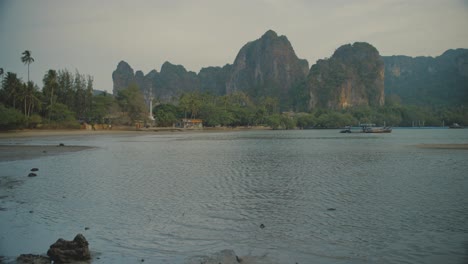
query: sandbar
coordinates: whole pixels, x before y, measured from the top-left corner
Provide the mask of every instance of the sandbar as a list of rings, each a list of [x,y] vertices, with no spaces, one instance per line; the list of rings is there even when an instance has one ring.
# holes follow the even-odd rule
[[[415,147],[430,149],[457,149],[468,150],[468,144],[419,144]]]
[[[87,146],[69,146],[47,145],[0,145],[0,162],[8,161],[32,159],[46,156],[64,154],[64,153],[75,152],[94,148],[93,147]]]

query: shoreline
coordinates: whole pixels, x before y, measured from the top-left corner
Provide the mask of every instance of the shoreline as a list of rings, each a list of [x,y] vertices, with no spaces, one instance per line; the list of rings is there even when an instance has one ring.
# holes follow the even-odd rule
[[[134,127],[117,127],[110,130],[99,130],[77,129],[61,129],[53,130],[31,129],[18,130],[4,131],[0,131],[0,139],[17,138],[39,137],[60,136],[71,136],[94,135],[104,135],[145,134],[161,134],[184,133],[194,133],[217,132],[251,131],[254,130],[272,130],[268,127],[247,127],[228,128],[224,127],[216,128],[191,129],[187,129],[168,127],[159,127],[134,129]]]

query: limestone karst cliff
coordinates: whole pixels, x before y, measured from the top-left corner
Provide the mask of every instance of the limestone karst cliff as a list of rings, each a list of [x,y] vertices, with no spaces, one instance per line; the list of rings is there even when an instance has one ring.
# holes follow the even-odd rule
[[[385,63],[385,91],[388,96],[397,96],[404,104],[431,105],[438,105],[445,104],[447,105],[460,104],[468,102],[468,49],[457,49],[455,50],[448,50],[441,55],[436,57],[420,57],[398,56],[384,56],[383,59]]]
[[[142,71],[134,71],[126,61],[121,61],[112,75],[114,83],[113,94],[133,83],[137,84],[146,96],[151,90],[153,97],[162,102],[176,101],[182,93],[193,91],[208,92],[214,95],[223,95],[239,91],[246,93],[256,102],[268,97],[278,98],[280,110],[308,111],[316,108],[339,109],[361,105],[380,106],[384,104],[386,95],[390,98],[396,98],[404,103],[425,105],[436,104],[462,104],[468,101],[468,49],[449,50],[437,57],[380,56],[378,50],[368,43],[358,42],[339,47],[329,59],[318,60],[309,70],[307,61],[298,58],[289,40],[284,36],[279,36],[270,29],[258,39],[247,43],[239,51],[233,63],[220,67],[204,67],[198,73],[187,71],[184,66],[165,62],[161,68],[161,72],[153,70],[145,75]]]
[[[384,105],[384,63],[376,48],[367,43],[357,42],[353,44],[343,45],[336,50],[331,58],[317,61],[311,68],[306,84],[306,88],[309,94],[308,109],[319,108],[341,109],[349,107],[365,105],[376,106]]]
[[[269,30],[259,39],[248,43],[243,46],[239,52],[233,64],[231,72],[226,82],[226,93],[231,93],[237,91],[243,91],[254,97],[265,97],[267,96],[280,98],[280,103],[287,104],[291,89],[305,78],[308,72],[308,62],[297,57],[291,44],[286,36],[278,36],[274,31]]]

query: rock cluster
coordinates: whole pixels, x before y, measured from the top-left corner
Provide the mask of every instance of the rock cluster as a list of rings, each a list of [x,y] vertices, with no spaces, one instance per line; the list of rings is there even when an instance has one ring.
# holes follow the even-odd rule
[[[91,259],[90,252],[88,246],[88,242],[82,234],[78,234],[72,241],[68,241],[60,238],[55,243],[51,245],[49,251],[48,249],[47,254],[50,258],[50,259],[56,263],[71,263],[79,261],[86,261]]]

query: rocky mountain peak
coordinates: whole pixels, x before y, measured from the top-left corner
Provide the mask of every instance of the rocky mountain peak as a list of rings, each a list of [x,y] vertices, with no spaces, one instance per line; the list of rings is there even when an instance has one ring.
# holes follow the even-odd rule
[[[112,73],[113,83],[113,94],[117,94],[120,90],[125,88],[129,86],[130,84],[135,82],[134,70],[132,68],[128,63],[122,60],[118,64],[116,70]]]
[[[273,30],[268,30],[260,39],[250,42],[243,46],[236,57],[226,83],[226,92],[231,93],[237,91],[242,91],[247,93],[256,98],[266,97],[267,96],[279,98],[281,103],[286,104],[290,97],[289,93],[294,86],[305,78],[308,72],[308,62],[297,57],[290,43],[286,37],[277,35]]]

